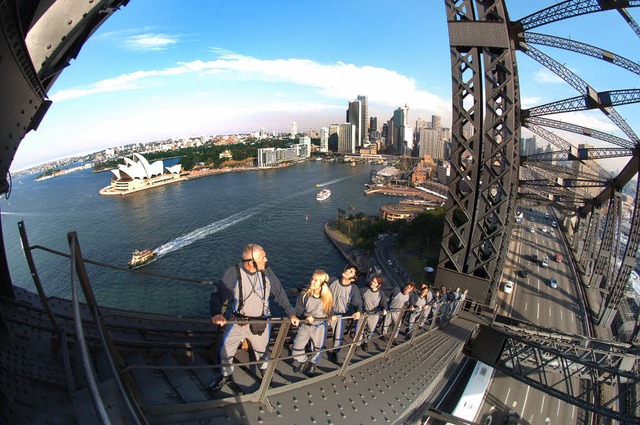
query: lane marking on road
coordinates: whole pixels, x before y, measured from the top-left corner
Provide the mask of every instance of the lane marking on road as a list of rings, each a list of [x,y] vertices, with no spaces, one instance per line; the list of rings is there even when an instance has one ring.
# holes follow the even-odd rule
[[[563,309],[560,309],[560,318],[562,322],[563,319]]]
[[[557,406],[557,411],[556,416],[559,416],[561,403],[560,400],[561,399],[556,400],[558,401]]]
[[[504,403],[504,405],[507,405],[507,401],[508,401],[511,389],[509,386],[508,390]]]
[[[525,302],[525,313],[527,311],[528,303],[529,302]]]
[[[552,317],[551,307],[549,307],[549,317]]]
[[[540,303],[537,303],[537,317],[535,318],[540,319]]]
[[[529,386],[527,386],[527,389],[524,401],[522,406],[521,417],[524,417],[524,413],[526,405],[528,398],[529,392],[531,387]]]
[[[543,413],[544,407],[544,403],[546,398],[546,394],[543,394],[543,395],[541,403],[540,413]]]

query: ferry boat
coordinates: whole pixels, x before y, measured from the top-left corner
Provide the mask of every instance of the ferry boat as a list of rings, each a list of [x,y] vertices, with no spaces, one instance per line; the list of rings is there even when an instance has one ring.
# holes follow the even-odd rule
[[[141,267],[147,264],[155,259],[157,255],[156,251],[147,249],[142,250],[135,250],[132,254],[132,258],[128,265],[129,268],[133,269]]]
[[[326,188],[324,188],[317,194],[316,198],[318,201],[322,201],[325,200],[331,196],[331,192],[330,189]]]

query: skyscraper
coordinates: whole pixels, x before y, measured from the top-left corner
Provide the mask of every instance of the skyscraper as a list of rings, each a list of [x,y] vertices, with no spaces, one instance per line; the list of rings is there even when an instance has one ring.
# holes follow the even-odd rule
[[[362,131],[361,127],[362,121],[361,119],[362,115],[362,104],[360,100],[355,100],[349,102],[347,113],[347,122],[355,126],[356,136],[356,145],[357,147],[361,146],[361,137]]]
[[[401,155],[410,155],[413,148],[413,129],[408,126],[408,112],[409,108],[406,104],[404,107],[398,107],[394,112],[392,120],[393,124],[393,142],[397,151]]]
[[[442,127],[442,117],[434,115],[432,115],[432,119],[431,128],[435,130],[440,130]]]
[[[350,123],[339,124],[338,135],[338,153],[355,153],[356,149],[356,126]]]
[[[445,151],[444,153],[445,143],[441,137],[440,131],[436,129],[424,128],[419,131],[419,156],[422,157],[426,154],[430,156],[433,160],[444,159],[445,157]]]
[[[368,113],[368,103],[367,96],[363,95],[358,95],[357,100],[361,103],[360,126],[359,146],[363,146],[368,139],[368,120],[369,122]]]
[[[295,138],[297,135],[298,131],[297,127],[297,123],[296,122],[292,122],[291,127],[291,138]]]
[[[370,131],[375,131],[379,130],[378,128],[377,117],[370,117],[369,127]]]

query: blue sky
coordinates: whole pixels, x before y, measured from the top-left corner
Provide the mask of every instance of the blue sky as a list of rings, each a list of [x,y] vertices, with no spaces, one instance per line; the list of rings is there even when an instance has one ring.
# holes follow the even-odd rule
[[[369,116],[377,116],[379,125],[390,118],[397,107],[408,104],[411,124],[420,116],[442,115],[445,127],[451,124],[451,74],[444,0],[382,0],[274,1],[153,0],[133,0],[109,19],[84,46],[77,59],[61,75],[48,94],[54,103],[37,131],[24,138],[11,168],[16,171],[41,162],[130,143],[192,136],[252,132],[263,126],[268,131],[288,131],[293,120],[301,131],[344,121],[347,102],[361,94],[369,96]],[[596,18],[590,16],[550,26],[554,34],[604,47],[637,62],[638,38],[615,11]],[[518,55],[524,108],[577,95],[575,91],[529,58]],[[598,90],[635,88],[637,76],[611,67],[603,68],[574,54],[565,54],[554,51],[554,58],[569,65]],[[600,113],[567,116],[562,119],[606,131],[616,130]],[[514,20],[555,2],[551,1],[524,2],[510,1],[510,17]],[[617,108],[633,128],[640,128],[631,106]]]

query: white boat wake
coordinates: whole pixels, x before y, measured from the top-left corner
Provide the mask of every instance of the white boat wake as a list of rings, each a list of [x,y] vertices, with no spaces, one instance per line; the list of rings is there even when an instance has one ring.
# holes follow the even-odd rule
[[[237,213],[223,219],[214,222],[168,242],[155,249],[157,253],[158,257],[160,257],[169,253],[185,247],[193,243],[206,237],[221,231],[229,227],[239,223],[253,216],[258,212],[258,208],[254,208],[253,211],[250,210]]]
[[[260,212],[289,199],[304,195],[308,193],[313,192],[316,188],[310,188],[303,191],[295,193],[280,199],[269,201],[257,206],[244,211],[239,212],[220,220],[216,221],[182,236],[180,236],[162,245],[155,249],[158,258],[175,251],[190,245],[197,241],[244,221]],[[319,184],[324,186],[340,182],[347,179],[353,178],[355,176],[347,176]]]
[[[347,176],[333,180],[321,183],[318,183],[318,187],[325,186],[337,183],[353,177],[354,176]]]

